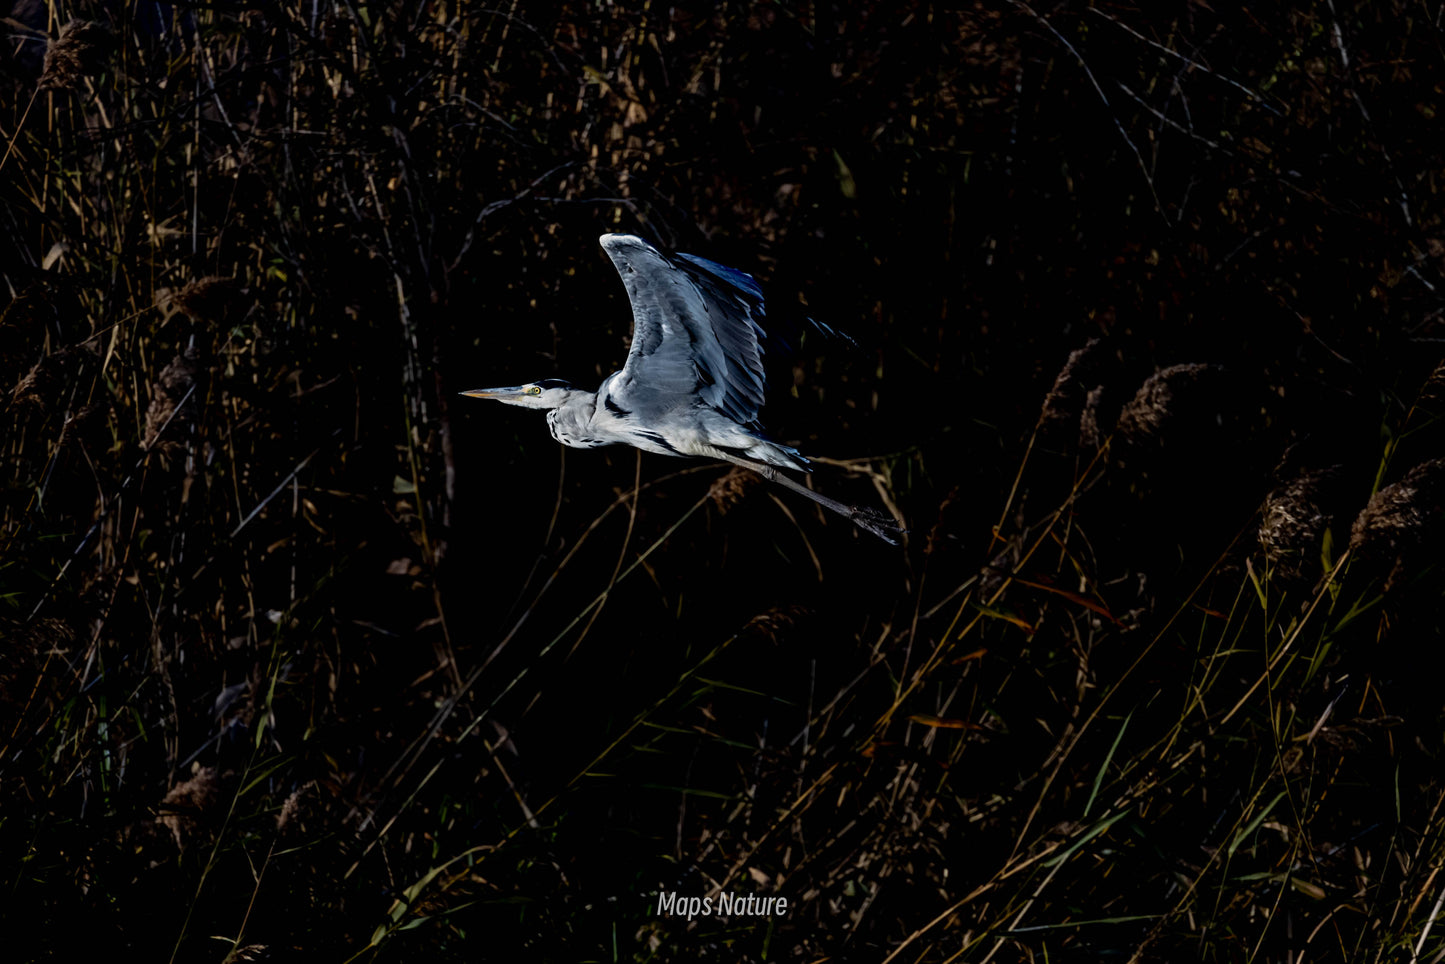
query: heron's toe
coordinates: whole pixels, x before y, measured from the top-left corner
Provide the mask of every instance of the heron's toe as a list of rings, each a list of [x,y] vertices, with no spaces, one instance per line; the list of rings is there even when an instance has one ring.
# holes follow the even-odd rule
[[[907,530],[898,525],[892,517],[876,509],[868,507],[852,507],[850,518],[856,525],[893,545],[899,545],[901,537],[906,534]]]

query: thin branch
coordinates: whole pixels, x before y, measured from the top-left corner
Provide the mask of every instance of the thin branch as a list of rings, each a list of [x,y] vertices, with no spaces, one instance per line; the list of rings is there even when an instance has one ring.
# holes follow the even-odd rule
[[[1138,105],[1152,114],[1162,123],[1187,136],[1204,144],[1212,149],[1217,150],[1232,156],[1234,152],[1228,148],[1185,127],[1167,116],[1146,102],[1123,82],[1115,80],[1116,85]]]
[[[1106,94],[1081,54],[1049,21],[1021,0],[1015,0],[1016,5],[1038,21],[1062,45],[1074,56],[1108,112],[1117,130],[1134,155],[1141,173],[1145,181],[1156,209],[1167,225],[1172,224],[1160,201],[1147,165],[1140,151],[1125,129],[1115,113]]]
[[[1164,54],[1175,58],[1188,66],[1239,90],[1266,110],[1278,117],[1283,116],[1282,112],[1266,101],[1261,95],[1239,83],[1206,67],[1195,60],[1147,37],[1123,22],[1096,7],[1090,6],[1086,10],[1111,22],[1128,33]]]

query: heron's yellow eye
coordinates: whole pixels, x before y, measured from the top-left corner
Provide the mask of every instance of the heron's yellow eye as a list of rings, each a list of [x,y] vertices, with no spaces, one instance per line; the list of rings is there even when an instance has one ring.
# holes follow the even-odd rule
[[[528,388],[528,393],[532,395],[539,395],[542,393],[542,389],[538,386],[532,386]]]

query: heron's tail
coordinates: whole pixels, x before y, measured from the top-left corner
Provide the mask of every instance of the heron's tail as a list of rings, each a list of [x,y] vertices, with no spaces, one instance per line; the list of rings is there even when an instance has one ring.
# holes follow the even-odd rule
[[[797,471],[812,472],[812,463],[795,448],[763,437],[758,437],[756,443],[741,453],[747,457],[774,466]]]

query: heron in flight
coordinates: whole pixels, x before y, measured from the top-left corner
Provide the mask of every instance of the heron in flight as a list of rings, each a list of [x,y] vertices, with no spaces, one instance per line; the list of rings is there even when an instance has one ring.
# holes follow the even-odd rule
[[[550,433],[561,444],[582,449],[621,443],[661,455],[712,458],[750,469],[812,500],[894,545],[902,531],[889,517],[874,509],[848,506],[805,487],[779,470],[811,471],[810,461],[795,449],[767,437],[759,421],[765,386],[761,319],[765,316],[763,294],[753,276],[690,254],[666,255],[636,236],[607,233],[599,241],[621,276],[634,313],[631,346],[623,369],[605,378],[596,393],[575,388],[566,381],[550,378],[518,386],[471,390],[461,394],[546,411]]]

